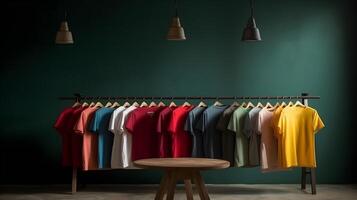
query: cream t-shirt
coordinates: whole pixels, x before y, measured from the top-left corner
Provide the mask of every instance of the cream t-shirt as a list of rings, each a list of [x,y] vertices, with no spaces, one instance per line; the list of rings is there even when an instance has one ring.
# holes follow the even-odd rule
[[[280,165],[278,154],[278,141],[276,137],[274,135],[274,127],[272,126],[272,122],[275,110],[271,110],[267,108],[263,108],[259,113],[258,122],[258,132],[261,136],[260,152],[261,154],[261,167],[263,171],[264,172],[277,170],[281,168]]]
[[[112,148],[111,167],[112,168],[121,168],[123,164],[122,163],[122,149],[121,145],[122,145],[120,132],[119,121],[119,116],[125,109],[125,107],[121,106],[116,109],[113,112],[111,116],[109,124],[109,128],[108,130],[114,134],[113,144]]]

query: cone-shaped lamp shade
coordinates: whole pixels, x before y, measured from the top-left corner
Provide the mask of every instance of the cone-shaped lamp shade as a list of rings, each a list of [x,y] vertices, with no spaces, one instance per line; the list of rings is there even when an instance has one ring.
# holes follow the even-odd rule
[[[55,43],[58,44],[72,44],[74,43],[73,39],[72,34],[69,30],[68,24],[67,21],[62,21],[64,22],[61,22],[60,28],[56,35],[56,38]]]
[[[183,27],[181,26],[179,17],[175,16],[174,18],[173,16],[172,22],[167,35],[167,40],[186,40],[186,39]]]
[[[255,20],[254,17],[250,17],[245,28],[244,28],[242,37],[242,41],[261,41],[261,38],[259,30],[256,26]]]

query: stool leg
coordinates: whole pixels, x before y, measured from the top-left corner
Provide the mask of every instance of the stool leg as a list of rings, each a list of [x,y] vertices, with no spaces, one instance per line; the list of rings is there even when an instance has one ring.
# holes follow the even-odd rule
[[[304,167],[302,167],[301,174],[301,189],[304,190],[306,189],[306,168]]]
[[[163,198],[166,192],[169,176],[168,172],[166,171],[163,176],[161,180],[160,185],[155,197],[155,200],[163,200]]]
[[[75,194],[77,191],[77,168],[73,167],[72,172],[72,194]]]
[[[186,192],[187,200],[193,200],[193,194],[191,180],[187,179],[185,181],[184,179],[185,188]]]
[[[167,195],[166,200],[173,200],[174,198],[175,189],[177,180],[176,173],[176,171],[174,170],[170,170],[169,172],[169,176],[167,190],[168,188],[167,193]]]
[[[315,195],[316,193],[316,168],[311,168],[310,171],[311,169],[310,173],[311,187],[312,194]]]
[[[196,171],[194,174],[195,179],[195,183],[197,188],[199,192],[200,199],[203,200],[210,200],[204,181],[199,171]]]

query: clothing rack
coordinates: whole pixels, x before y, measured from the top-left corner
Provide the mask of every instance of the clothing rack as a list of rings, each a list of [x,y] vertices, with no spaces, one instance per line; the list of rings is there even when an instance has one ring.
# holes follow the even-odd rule
[[[274,100],[280,100],[284,99],[289,100],[301,100],[304,105],[308,105],[308,99],[320,99],[320,96],[311,96],[307,93],[301,93],[301,95],[295,96],[83,96],[78,93],[74,93],[73,96],[65,96],[59,97],[59,100],[69,100],[77,102],[80,102],[84,100],[108,100],[106,101],[115,100],[230,100],[269,100],[267,99]],[[312,168],[302,167],[301,172],[301,188],[302,190],[306,189],[307,178],[311,179],[310,180],[311,188],[311,192],[314,196],[316,193],[316,168]],[[75,194],[77,191],[77,168],[72,168],[72,194]]]

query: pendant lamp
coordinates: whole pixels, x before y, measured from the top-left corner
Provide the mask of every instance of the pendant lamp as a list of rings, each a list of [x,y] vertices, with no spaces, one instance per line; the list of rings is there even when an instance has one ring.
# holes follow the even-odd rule
[[[169,30],[167,36],[167,40],[172,40],[181,41],[186,40],[186,39],[183,27],[181,25],[180,20],[178,16],[178,0],[175,0],[175,15],[172,19],[171,25],[169,28]]]
[[[259,29],[257,28],[254,16],[253,0],[250,0],[251,14],[250,18],[249,18],[245,28],[244,28],[242,37],[242,41],[261,41],[261,38]]]
[[[72,44],[74,43],[71,31],[69,29],[68,23],[66,17],[67,19],[67,14],[65,11],[65,14],[64,21],[61,22],[60,27],[56,35],[55,43],[58,44]]]

